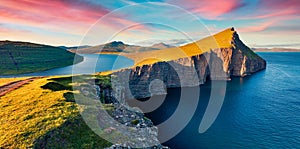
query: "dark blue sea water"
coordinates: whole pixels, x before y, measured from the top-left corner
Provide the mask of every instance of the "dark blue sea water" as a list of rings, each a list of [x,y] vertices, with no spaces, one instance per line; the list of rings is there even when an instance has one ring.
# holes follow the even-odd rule
[[[243,78],[235,78],[227,82],[226,93],[225,99],[221,110],[216,120],[208,130],[202,134],[198,133],[198,129],[210,96],[211,87],[211,83],[209,82],[201,86],[201,93],[199,103],[196,111],[192,119],[184,129],[172,139],[162,144],[175,148],[189,149],[208,148],[300,148],[300,53],[272,53],[267,52],[263,53],[257,53],[267,61],[267,69],[250,76]],[[168,89],[168,95],[161,107],[150,113],[146,114],[155,124],[159,124],[172,115],[178,104],[180,93],[180,88]],[[168,133],[166,130],[159,130],[159,134]],[[186,90],[193,90],[192,88]]]
[[[133,60],[127,58],[122,56],[106,54],[100,55],[102,54],[81,54],[84,58],[85,59],[81,62],[77,64],[69,66],[59,68],[51,69],[44,71],[37,72],[24,74],[17,75],[13,75],[1,76],[0,77],[14,77],[33,76],[52,76],[61,75],[82,74],[92,74],[96,72],[100,72],[119,69],[128,67],[133,65],[134,64]]]

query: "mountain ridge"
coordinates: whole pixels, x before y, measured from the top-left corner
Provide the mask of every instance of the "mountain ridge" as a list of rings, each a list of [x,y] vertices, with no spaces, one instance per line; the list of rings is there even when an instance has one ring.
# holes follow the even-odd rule
[[[158,43],[154,44],[151,46],[149,47],[160,49],[162,49],[174,47],[174,46],[169,45],[163,42]]]
[[[173,46],[169,45],[168,45],[164,43],[160,43],[149,46],[148,47],[136,45],[132,45],[124,43],[121,41],[113,41],[111,42],[95,46],[86,47],[78,48],[72,48],[68,49],[70,52],[82,54],[111,54],[130,53],[136,53],[141,52],[158,50],[171,47]]]

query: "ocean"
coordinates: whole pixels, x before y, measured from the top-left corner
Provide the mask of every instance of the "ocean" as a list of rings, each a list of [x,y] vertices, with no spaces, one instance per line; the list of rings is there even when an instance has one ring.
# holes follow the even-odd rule
[[[211,87],[211,81],[205,84],[200,86],[200,95],[197,109],[188,125],[179,133],[171,139],[163,144],[174,149],[223,148],[300,148],[300,57],[300,53],[287,53],[262,52],[257,53],[267,61],[267,69],[243,78],[232,78],[232,80],[227,82],[225,98],[220,113],[210,128],[205,133],[199,133],[198,129],[210,97]],[[162,105],[154,111],[145,115],[149,118],[157,125],[165,121],[173,114],[177,107],[180,96],[181,88],[168,89],[168,93]],[[159,129],[159,135],[163,135],[168,130]],[[193,88],[188,88],[185,90],[193,90]],[[175,121],[173,125],[177,125]],[[180,122],[180,117],[177,121]]]

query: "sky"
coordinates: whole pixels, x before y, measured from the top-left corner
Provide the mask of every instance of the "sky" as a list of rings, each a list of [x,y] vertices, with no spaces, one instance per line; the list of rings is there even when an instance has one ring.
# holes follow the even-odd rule
[[[149,45],[160,42],[176,45],[180,45],[191,42],[221,31],[227,28],[234,27],[244,42],[251,47],[265,47],[270,48],[275,47],[296,48],[300,48],[300,0],[147,0],[54,0],[50,1],[44,0],[0,0],[0,40],[24,41],[59,46],[97,45],[116,40],[130,44]]]

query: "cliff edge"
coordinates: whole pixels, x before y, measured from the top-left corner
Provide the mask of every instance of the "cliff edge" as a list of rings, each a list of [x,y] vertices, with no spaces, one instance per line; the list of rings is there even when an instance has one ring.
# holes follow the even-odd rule
[[[266,68],[266,61],[255,53],[241,41],[237,33],[234,28],[230,28],[212,36],[203,39],[177,48],[171,48],[155,51],[143,52],[135,54],[125,54],[123,55],[132,58],[135,62],[135,66],[112,73],[117,78],[114,83],[121,87],[125,94],[125,98],[143,98],[158,94],[163,94],[167,92],[158,86],[165,88],[178,87],[185,87],[196,86],[205,83],[207,79],[216,80],[229,80],[232,76],[239,77],[244,77]]]

